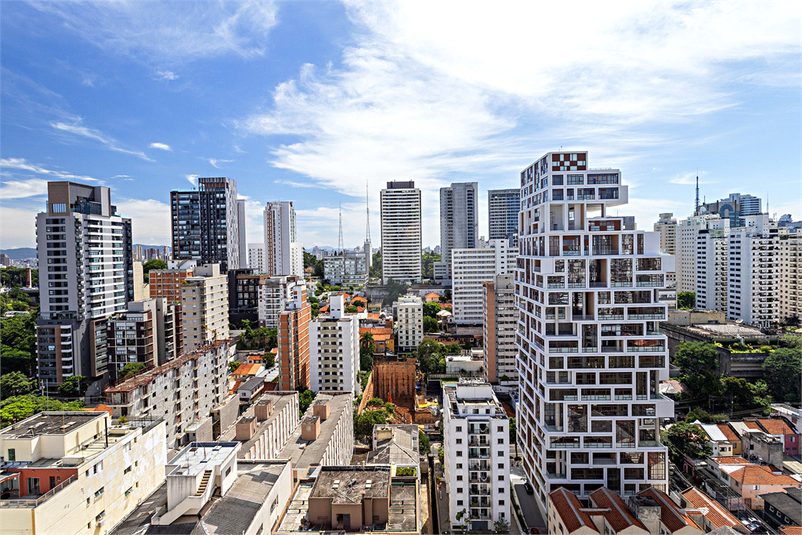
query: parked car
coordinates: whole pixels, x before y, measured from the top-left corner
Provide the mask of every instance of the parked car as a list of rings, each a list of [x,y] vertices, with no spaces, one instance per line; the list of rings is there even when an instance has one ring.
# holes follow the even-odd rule
[[[534,490],[531,484],[527,481],[526,481],[524,485],[524,488],[527,494],[532,495],[533,495],[534,491]]]

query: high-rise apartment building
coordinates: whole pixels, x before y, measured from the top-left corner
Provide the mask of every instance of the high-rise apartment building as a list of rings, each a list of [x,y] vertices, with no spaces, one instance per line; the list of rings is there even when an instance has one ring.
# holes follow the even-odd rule
[[[345,300],[342,294],[329,297],[329,316],[320,316],[309,323],[309,359],[311,384],[310,389],[314,391],[341,392],[353,392],[356,396],[360,391],[360,384],[358,380],[358,374],[360,367],[359,336],[359,320],[356,314],[345,314]]]
[[[702,310],[712,310],[727,311],[728,281],[728,249],[729,227],[718,229],[714,228],[699,230],[696,235],[697,242],[696,255],[697,260],[695,296],[695,308]]]
[[[517,385],[518,381],[517,362],[517,347],[515,343],[515,334],[518,322],[518,310],[515,304],[514,291],[514,277],[511,273],[506,275],[495,275],[491,281],[482,282],[483,294],[483,349],[485,378],[488,382],[506,385]]]
[[[520,210],[520,189],[488,190],[488,206],[489,240],[504,239],[511,240],[511,245],[517,246],[518,221],[518,214]]]
[[[479,242],[479,247],[472,249],[453,249],[452,286],[453,320],[457,324],[481,324],[484,318],[483,305],[483,282],[490,281],[497,275],[512,274],[515,268],[519,248],[510,246],[507,239]]]
[[[227,278],[225,274],[221,274],[219,264],[210,264],[196,267],[193,276],[186,279],[181,288],[182,340],[182,347],[184,351],[197,348],[208,342],[229,339],[229,311]]]
[[[660,213],[658,222],[655,223],[653,230],[660,233],[660,248],[662,253],[670,255],[674,255],[676,252],[677,220],[673,217],[673,213]]]
[[[296,295],[304,285],[303,280],[296,276],[261,276],[258,289],[258,317],[259,327],[277,328],[282,314],[287,308],[287,306],[296,300]]]
[[[676,277],[676,292],[694,292],[697,284],[697,236],[700,231],[709,229],[724,230],[730,228],[730,218],[722,218],[717,215],[707,214],[703,215],[694,215],[679,222],[675,255]]]
[[[131,220],[120,216],[111,202],[110,188],[66,182],[48,182],[47,211],[37,214],[36,228],[41,294],[40,314],[37,325],[37,353],[39,382],[47,388],[54,388],[71,375],[97,379],[107,373],[108,363],[105,322],[109,315],[125,310],[134,293]]]
[[[780,307],[781,261],[778,228],[768,228],[761,232],[745,227],[731,229],[728,242],[728,276],[727,319],[734,320],[741,319],[745,323],[764,328],[769,327],[780,319]]]
[[[239,268],[249,268],[248,257],[247,232],[246,229],[246,201],[243,199],[238,199],[237,204],[238,226],[238,240]]]
[[[181,288],[185,280],[189,277],[193,276],[197,263],[195,260],[181,260],[179,261],[167,261],[168,267],[162,270],[151,270],[148,275],[149,279],[148,290],[150,299],[163,298],[169,303],[180,303],[181,299]]]
[[[411,295],[404,296],[400,296],[398,301],[393,304],[397,329],[397,334],[398,342],[396,346],[401,353],[415,351],[423,340],[423,301],[419,296]]]
[[[265,248],[264,244],[248,244],[248,266],[253,269],[255,274],[260,274],[265,273]]]
[[[162,298],[141,301],[133,301],[129,303],[127,310],[110,316],[107,322],[106,331],[110,378],[116,381],[119,372],[126,364],[136,362],[145,364],[148,369],[164,364],[178,356],[181,350],[181,317],[179,305],[167,302]]]
[[[304,278],[303,248],[301,243],[297,241],[296,213],[292,201],[268,202],[264,211],[265,259],[265,272],[270,275],[292,275]]]
[[[279,391],[297,390],[301,386],[310,388],[310,340],[309,325],[311,318],[311,307],[307,301],[306,288],[304,284],[297,284],[291,287],[291,299],[280,314],[277,334],[278,352],[277,364],[279,368]]]
[[[448,187],[440,188],[440,233],[441,255],[442,261],[447,265],[447,273],[451,272],[451,251],[455,249],[476,248],[479,237],[478,216],[478,183],[474,182],[453,183]]]
[[[794,233],[781,233],[778,248],[780,260],[780,318],[784,320],[792,318],[802,319],[802,268],[802,237],[799,232]]]
[[[422,278],[421,227],[421,189],[415,188],[414,181],[390,181],[380,194],[381,218],[381,228],[382,278],[383,284],[387,284],[391,279],[396,282],[420,282]]]
[[[363,285],[368,281],[370,253],[366,254],[365,250],[345,250],[335,255],[323,258],[324,266],[324,278],[329,281],[333,285]],[[369,247],[369,242],[365,244]]]
[[[628,191],[617,169],[590,169],[587,152],[569,153],[548,153],[521,173],[520,253],[516,273],[516,293],[520,316],[517,339],[520,401],[518,405],[518,442],[522,447],[525,470],[542,507],[549,493],[562,486],[583,497],[601,486],[628,496],[652,486],[667,491],[667,450],[660,440],[659,418],[673,416],[673,402],[659,393],[659,382],[668,378],[668,347],[658,323],[666,319],[667,305],[657,299],[665,284],[665,271],[673,271],[672,257],[660,254],[659,234],[635,230],[634,221],[610,214],[611,208],[627,203]]]
[[[224,177],[203,177],[198,179],[198,189],[185,191],[172,190],[171,195],[172,229],[172,251],[174,260],[195,259],[200,264],[218,263],[222,272],[239,267],[240,251],[239,211],[237,200],[237,181]]]
[[[510,484],[509,423],[505,410],[496,397],[490,384],[475,380],[462,380],[457,384],[443,385],[444,478],[448,486],[448,496],[453,530],[460,529],[462,522],[455,516],[464,511],[462,519],[471,531],[485,531],[493,528],[493,523],[500,521],[510,522],[511,489]]]

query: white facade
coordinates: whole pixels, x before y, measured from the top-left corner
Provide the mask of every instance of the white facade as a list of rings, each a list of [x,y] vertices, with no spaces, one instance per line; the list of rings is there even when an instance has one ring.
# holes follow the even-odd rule
[[[776,228],[763,232],[750,232],[749,228],[740,228],[731,230],[728,243],[728,286],[727,319],[732,320],[742,319],[745,323],[761,327],[768,327],[780,319],[780,284],[781,280],[779,246],[779,236]]]
[[[800,268],[802,261],[802,241],[797,233],[780,235],[778,252],[780,257],[780,270],[781,274],[780,287],[780,319],[796,317],[802,321],[802,272]]]
[[[292,201],[268,202],[264,211],[265,257],[265,273],[272,275],[294,275],[303,278],[303,246],[297,240],[296,214]]]
[[[279,324],[279,319],[281,315],[286,309],[288,304],[292,302],[294,298],[294,290],[305,286],[303,282],[296,277],[279,276],[275,276],[263,281],[259,284],[258,295],[258,315],[259,327],[277,328]]]
[[[678,230],[675,256],[676,274],[676,286],[677,292],[694,292],[696,287],[697,249],[697,235],[699,231],[709,229],[725,229],[730,227],[730,219],[722,218],[717,215],[696,215],[680,221],[678,225]]]
[[[451,384],[443,386],[444,479],[446,483],[453,529],[459,529],[460,523],[454,517],[463,510],[469,530],[487,530],[493,528],[493,523],[502,520],[510,522],[510,504],[512,499],[510,492],[509,421],[502,406],[495,396],[490,384],[479,381],[463,381],[458,384]]]
[[[332,392],[353,392],[356,396],[360,390],[358,375],[360,364],[359,341],[359,320],[357,314],[346,314],[343,295],[333,295],[329,300],[330,313],[328,317],[321,316],[309,322],[310,389],[315,392],[323,391]]]
[[[246,202],[243,198],[237,201],[238,229],[238,240],[239,268],[245,268],[249,267],[248,258],[247,235],[246,230]]]
[[[265,273],[265,249],[264,244],[248,244],[248,267],[254,270],[254,273],[259,274]]]
[[[324,265],[324,278],[334,285],[362,285],[366,283],[368,279],[368,270],[370,255],[363,250],[345,250],[344,252],[333,256],[328,256],[323,259]]]
[[[406,352],[411,351],[417,348],[423,340],[423,302],[421,297],[412,295],[399,296],[399,301],[393,303],[395,314],[397,330],[397,350],[400,352]]]
[[[474,182],[453,183],[448,187],[440,188],[440,239],[442,259],[450,271],[451,257],[451,251],[457,249],[476,248],[479,237],[478,212],[478,183]]]
[[[221,273],[218,263],[196,267],[193,276],[187,278],[181,287],[182,343],[183,350],[188,350],[196,348],[210,341],[225,340],[229,338],[229,309],[227,276]]]
[[[668,347],[658,323],[666,319],[667,305],[658,298],[665,285],[665,271],[673,271],[673,257],[660,254],[659,234],[636,230],[632,219],[610,215],[612,207],[626,204],[628,192],[618,169],[588,169],[586,152],[566,153],[548,153],[521,173],[520,255],[516,272],[516,293],[520,316],[517,341],[520,402],[518,406],[518,442],[523,450],[524,468],[537,496],[536,503],[546,504],[548,493],[567,483],[581,497],[601,486],[626,496],[652,486],[667,491],[667,450],[660,440],[659,418],[674,416],[673,402],[659,393],[660,380],[668,380]]]
[[[381,216],[381,227],[382,279],[384,285],[391,279],[396,282],[420,282],[422,278],[421,223],[421,190],[414,187],[414,181],[388,182],[386,189],[381,190],[380,196]]]
[[[702,310],[712,310],[727,311],[728,279],[728,245],[729,227],[722,229],[710,229],[700,230],[697,234],[697,249],[696,253],[697,261],[695,294],[696,292],[696,301],[695,308]]]
[[[452,297],[454,320],[455,324],[481,324],[483,320],[483,295],[482,282],[492,281],[494,276],[514,273],[518,248],[510,246],[508,240],[492,240],[488,242],[480,242],[478,248],[466,249],[453,249],[452,254]]]

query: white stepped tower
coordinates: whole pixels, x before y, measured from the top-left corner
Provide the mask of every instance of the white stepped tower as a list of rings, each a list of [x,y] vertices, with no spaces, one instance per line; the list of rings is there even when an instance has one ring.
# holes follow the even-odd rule
[[[616,169],[589,169],[586,153],[550,152],[521,173],[521,210],[519,214],[519,250],[515,285],[516,299],[520,312],[517,335],[519,384],[518,443],[522,447],[525,469],[544,510],[548,493],[562,485],[582,497],[603,486],[626,497],[651,486],[667,491],[667,450],[659,438],[659,418],[673,416],[673,402],[659,394],[659,381],[668,379],[668,347],[658,322],[666,319],[667,305],[658,300],[659,291],[666,286],[666,273],[674,270],[674,257],[660,254],[660,233],[636,230],[633,218],[614,215],[609,208],[627,204],[628,188],[621,184],[621,172]]]

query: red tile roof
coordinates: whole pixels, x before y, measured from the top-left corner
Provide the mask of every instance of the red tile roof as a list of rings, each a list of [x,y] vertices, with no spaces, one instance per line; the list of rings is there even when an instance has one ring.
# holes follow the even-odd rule
[[[719,429],[726,437],[729,441],[740,442],[740,439],[733,429],[727,424],[720,424],[716,426],[719,428]]]
[[[581,510],[584,507],[575,495],[562,487],[550,493],[549,497],[552,502],[553,506],[569,533],[573,532],[584,526],[598,532],[589,515]]]
[[[619,532],[629,527],[634,526],[646,530],[642,523],[631,513],[627,506],[619,496],[606,488],[602,487],[592,492],[589,496],[593,504],[597,507],[610,509],[608,513],[603,514],[605,518],[615,532]]]
[[[233,376],[256,375],[262,365],[258,363],[245,363],[247,364],[242,364],[235,369],[232,373]]]
[[[780,533],[784,535],[802,535],[802,526],[781,526]]]
[[[748,460],[740,456],[726,456],[722,457],[711,457],[711,460],[720,465],[747,465],[751,463]]]
[[[762,430],[758,423],[754,421],[744,421],[743,424],[748,428],[754,430],[762,431]]]
[[[693,487],[682,493],[683,498],[695,509],[707,508],[708,512],[706,514],[698,513],[689,513],[693,516],[704,516],[712,525],[714,529],[726,526],[735,527],[740,526],[739,521],[728,510],[696,488]]]
[[[776,418],[770,419],[762,419],[758,420],[758,424],[769,434],[774,435],[791,435],[796,434],[784,420]]]
[[[672,533],[681,529],[689,525],[695,526],[691,520],[675,503],[669,496],[655,488],[649,488],[637,494],[640,496],[647,496],[652,498],[661,506],[661,521]]]
[[[769,467],[758,465],[747,465],[731,472],[729,476],[743,485],[773,485],[796,486],[800,484],[790,476],[774,474]]]

